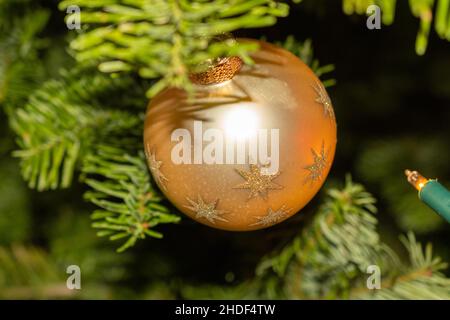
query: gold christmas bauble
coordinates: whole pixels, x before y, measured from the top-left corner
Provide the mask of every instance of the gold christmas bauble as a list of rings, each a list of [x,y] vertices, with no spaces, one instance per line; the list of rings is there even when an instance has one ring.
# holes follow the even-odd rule
[[[215,228],[237,231],[261,229],[278,223],[293,215],[305,206],[320,189],[330,169],[335,154],[336,138],[336,122],[331,102],[323,85],[313,72],[298,58],[282,48],[258,40],[259,50],[252,55],[255,64],[246,65],[237,57],[222,59],[205,71],[191,76],[194,87],[194,92],[189,94],[180,89],[168,88],[152,99],[147,110],[144,133],[144,143],[149,167],[154,179],[167,198],[181,211],[196,221]]]

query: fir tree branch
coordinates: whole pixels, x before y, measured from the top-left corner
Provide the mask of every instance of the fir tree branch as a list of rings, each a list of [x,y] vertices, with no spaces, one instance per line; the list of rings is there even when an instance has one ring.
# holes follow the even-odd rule
[[[447,268],[447,264],[442,262],[440,258],[433,256],[431,244],[428,244],[423,251],[421,244],[417,242],[413,233],[408,233],[407,237],[402,237],[401,239],[409,254],[410,259],[409,264],[400,266],[399,275],[381,282],[381,290],[369,290],[366,288],[353,288],[350,292],[350,298],[357,299],[397,299],[443,299],[448,300],[450,296],[450,279],[446,278],[440,271]]]
[[[450,1],[446,0],[409,0],[409,4],[412,14],[416,17],[420,19],[420,25],[416,40],[416,50],[417,54],[422,55],[426,52],[428,42],[429,34],[433,20],[433,8],[435,7],[435,13],[434,24],[436,33],[438,34],[440,38],[450,41]],[[380,6],[382,14],[382,22],[387,25],[390,25],[394,20],[397,0],[343,0],[343,9],[344,13],[349,15],[354,13],[362,15],[365,14],[368,7],[374,4]],[[437,2],[436,7],[435,2]]]
[[[229,55],[239,55],[247,62],[251,62],[248,52],[256,49],[254,45],[242,44],[232,41],[211,42],[216,36],[244,28],[253,28],[273,25],[278,17],[286,16],[288,12],[288,5],[271,0],[259,0],[255,1],[239,0],[190,1],[160,0],[143,1],[139,0],[100,0],[96,1],[82,0],[68,0],[60,2],[60,8],[64,9],[72,5],[76,5],[82,8],[82,22],[87,30],[70,43],[76,54],[78,62],[97,61],[100,71],[107,72],[137,71],[142,78],[161,78],[147,92],[151,97],[166,86],[189,88],[188,71],[207,60]]]
[[[85,193],[85,198],[101,208],[92,213],[92,218],[99,221],[93,223],[93,227],[102,230],[98,232],[98,236],[109,236],[110,241],[124,238],[128,238],[117,251],[121,252],[135,244],[138,239],[143,239],[147,237],[162,238],[162,234],[153,228],[159,224],[168,223],[176,223],[180,220],[179,216],[170,214],[167,208],[160,204],[161,199],[152,188],[150,181],[150,175],[147,168],[144,154],[140,152],[138,157],[127,154],[121,149],[109,146],[97,146],[97,152],[87,155],[84,159],[82,171],[87,177],[84,182],[94,190]]]
[[[402,240],[410,253],[410,262],[406,264],[401,263],[397,255],[387,246],[380,241],[376,229],[374,198],[361,187],[348,180],[343,190],[332,189],[328,192],[330,197],[325,202],[309,226],[285,248],[262,260],[257,270],[263,296],[272,298],[276,297],[299,298],[374,298],[378,299],[393,298],[406,299],[404,298],[426,299],[435,298],[448,299],[450,295],[448,283],[449,279],[444,277],[439,271],[446,267],[439,259],[432,256],[431,247],[427,247],[424,253],[412,234]],[[366,270],[368,265],[376,265],[381,268],[383,281],[381,290],[368,290],[366,286],[367,275]]]
[[[279,276],[287,272],[291,280],[287,282],[287,296],[300,292],[302,297],[324,297],[331,298],[337,295],[342,295],[356,277],[366,272],[367,266],[372,264],[381,265],[383,261],[392,257],[390,250],[380,243],[376,228],[377,220],[372,216],[376,211],[374,198],[364,190],[361,185],[353,184],[349,178],[343,190],[332,189],[328,191],[329,198],[319,210],[311,223],[293,243],[282,251],[282,255],[274,258],[272,263],[265,262],[265,268],[270,265]],[[258,274],[263,274],[264,269],[258,268]]]
[[[53,189],[60,187],[65,188],[70,186],[79,156],[90,149],[93,143],[115,138],[121,135],[129,135],[141,126],[141,117],[120,110],[106,109],[102,98],[109,95],[108,99],[115,96],[123,86],[128,89],[131,80],[115,80],[103,75],[88,75],[87,71],[81,78],[77,71],[69,73],[65,74],[61,80],[50,80],[30,98],[29,103],[23,108],[17,110],[10,120],[11,126],[18,136],[17,142],[21,150],[14,152],[15,156],[21,158],[21,165],[24,179],[28,181],[30,187],[40,190]],[[109,100],[116,104],[119,100]]]

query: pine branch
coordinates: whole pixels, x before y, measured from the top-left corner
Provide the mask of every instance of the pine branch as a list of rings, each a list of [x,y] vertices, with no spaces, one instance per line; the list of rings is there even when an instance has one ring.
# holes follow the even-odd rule
[[[447,268],[447,264],[442,262],[439,257],[433,257],[431,244],[428,244],[423,251],[421,244],[416,242],[414,235],[409,232],[407,237],[400,238],[408,251],[410,260],[409,265],[402,266],[400,274],[396,277],[382,282],[381,286],[381,290],[368,290],[364,288],[359,289],[355,288],[351,290],[350,297],[360,299],[380,299],[399,300],[410,299],[414,300],[421,299],[443,299],[448,300],[450,297],[450,279],[446,278],[440,271]]]
[[[344,293],[356,276],[366,272],[368,265],[382,265],[385,261],[390,259],[390,251],[380,243],[379,236],[376,230],[377,219],[372,215],[377,211],[374,205],[375,200],[361,185],[353,184],[351,180],[347,179],[346,184],[343,190],[332,189],[327,193],[331,198],[319,209],[319,213],[312,224],[304,233],[300,239],[304,247],[296,256],[303,271],[301,286],[306,295],[324,296],[328,298],[338,294]],[[319,286],[317,285],[319,281],[323,283]]]
[[[417,54],[422,55],[426,52],[428,42],[429,34],[433,20],[433,7],[435,7],[434,27],[436,32],[440,38],[450,41],[450,1],[446,0],[437,0],[435,6],[435,0],[409,0],[409,4],[412,14],[416,17],[420,19],[420,26],[416,40],[416,50]],[[349,15],[354,13],[362,15],[362,14],[366,14],[367,7],[374,4],[380,6],[382,13],[382,22],[387,25],[390,25],[394,20],[396,8],[396,0],[343,0],[343,12]]]
[[[210,59],[231,55],[239,55],[247,62],[251,62],[248,52],[256,49],[254,45],[242,44],[232,41],[212,41],[216,36],[244,28],[253,28],[273,25],[278,17],[286,16],[288,12],[288,5],[271,0],[247,0],[181,1],[171,0],[167,1],[157,0],[146,1],[138,0],[100,0],[96,1],[82,0],[68,0],[60,2],[60,8],[65,9],[73,4],[82,8],[82,23],[87,31],[80,34],[70,45],[75,51],[78,62],[97,61],[100,71],[109,72],[137,71],[142,78],[161,79],[149,89],[147,95],[152,96],[165,87],[170,86],[189,88],[190,84],[188,77],[189,70]]]
[[[329,196],[309,226],[285,248],[262,260],[257,269],[257,281],[261,283],[261,291],[264,297],[311,298],[377,298],[418,298],[423,299],[432,298],[448,299],[450,295],[448,288],[449,279],[444,277],[439,271],[447,266],[432,256],[431,247],[428,247],[424,254],[412,235],[408,236],[408,241],[403,240],[410,253],[410,263],[402,264],[396,254],[387,246],[380,241],[376,228],[374,198],[361,187],[348,180],[343,190],[332,189],[328,192]],[[366,286],[367,275],[366,270],[368,265],[376,265],[381,268],[383,281],[381,290],[368,290]]]
[[[377,220],[372,216],[376,211],[374,198],[364,190],[361,185],[353,184],[349,178],[343,190],[332,189],[328,191],[329,198],[319,210],[310,225],[305,227],[305,231],[283,250],[281,254],[262,262],[256,273],[263,276],[268,267],[275,271],[278,276],[287,276],[292,281],[287,281],[287,296],[308,297],[324,297],[331,298],[337,295],[342,295],[356,277],[364,273],[368,265],[376,264],[381,265],[385,261],[392,258],[391,252],[379,242],[379,237],[376,231]]]
[[[379,240],[379,236],[375,229],[376,220],[373,216],[375,199],[360,186],[348,179],[343,190],[332,189],[328,191],[329,197],[311,222],[291,243],[262,260],[256,271],[256,276],[253,280],[234,286],[223,287],[219,286],[191,286],[182,286],[181,293],[183,297],[196,299],[211,298],[226,299],[230,298],[253,299],[325,299],[341,298],[360,299],[450,299],[450,280],[440,272],[448,266],[439,259],[433,256],[430,244],[423,250],[411,233],[401,239],[409,252],[410,260],[403,264],[396,254]],[[366,283],[368,275],[366,271],[367,265],[378,265],[382,273],[381,290],[368,290]]]
[[[82,171],[88,176],[84,182],[94,190],[85,193],[85,198],[101,208],[92,214],[92,218],[99,221],[93,223],[93,227],[102,230],[98,232],[98,236],[109,236],[110,240],[129,238],[117,251],[121,252],[135,244],[138,239],[143,239],[147,237],[162,238],[162,234],[153,228],[159,224],[168,223],[176,223],[181,219],[176,215],[170,214],[167,208],[160,204],[161,199],[152,188],[150,181],[150,175],[147,168],[144,154],[142,152],[137,156],[128,155],[121,149],[108,146],[97,146],[97,152],[87,155],[84,159]]]
[[[134,92],[130,89],[137,86],[130,77],[112,78],[107,75],[91,74],[86,69],[80,78],[81,71],[75,71],[65,74],[61,80],[51,80],[33,95],[25,108],[19,109],[10,122],[19,137],[18,143],[21,150],[16,151],[14,155],[21,158],[22,172],[30,187],[40,190],[63,188],[70,186],[76,168],[82,163],[82,172],[90,176],[85,181],[94,191],[86,193],[86,198],[105,210],[94,211],[93,218],[105,220],[94,223],[94,227],[102,229],[98,235],[109,235],[111,240],[130,237],[118,251],[122,251],[134,244],[136,240],[148,236],[160,238],[161,234],[152,229],[158,224],[178,222],[179,217],[168,214],[167,209],[157,203],[160,201],[151,187],[149,174],[142,158],[129,156],[126,152],[135,152],[141,145],[139,141],[142,128],[142,113],[135,104],[141,104],[140,109],[145,105],[142,92],[138,90]],[[137,109],[136,114],[119,110],[125,106]],[[116,200],[108,199],[109,196],[117,198]]]
[[[65,188],[70,186],[79,156],[88,151],[95,142],[111,140],[121,135],[132,135],[142,125],[139,116],[111,108],[106,108],[108,103],[117,103],[122,107],[120,98],[112,99],[125,89],[130,95],[130,99],[134,99],[128,87],[132,84],[130,79],[112,79],[108,76],[98,75],[91,75],[85,70],[82,77],[77,71],[65,74],[61,80],[50,80],[30,98],[29,103],[22,109],[18,109],[11,119],[11,126],[18,136],[17,142],[21,150],[14,152],[15,156],[21,158],[21,165],[24,179],[28,181],[30,187],[40,190],[53,189],[60,187]]]

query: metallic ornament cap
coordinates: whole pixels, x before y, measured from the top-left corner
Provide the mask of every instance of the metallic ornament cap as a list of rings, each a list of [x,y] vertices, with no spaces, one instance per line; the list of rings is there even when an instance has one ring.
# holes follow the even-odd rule
[[[196,84],[203,85],[207,85],[220,83],[229,80],[233,78],[235,74],[239,71],[243,64],[243,62],[238,56],[233,56],[220,59],[215,63],[209,66],[207,70],[202,72],[192,73],[189,76],[191,81]]]

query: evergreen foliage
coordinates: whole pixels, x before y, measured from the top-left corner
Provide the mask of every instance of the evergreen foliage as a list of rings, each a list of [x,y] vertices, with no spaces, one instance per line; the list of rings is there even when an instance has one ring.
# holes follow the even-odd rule
[[[435,30],[439,37],[448,41],[450,41],[450,1],[446,0],[408,0],[411,12],[415,17],[420,19],[420,25],[416,40],[416,50],[417,54],[422,55],[426,52],[430,30],[432,26],[434,18],[434,24]],[[351,14],[355,13],[360,14],[366,14],[368,6],[374,4],[380,6],[382,14],[382,20],[384,24],[389,25],[393,23],[396,10],[397,0],[343,0],[343,9],[346,14]],[[433,10],[435,7],[435,12],[433,18]]]
[[[162,199],[156,193],[151,185],[150,176],[147,168],[144,154],[140,151],[139,156],[135,157],[123,153],[123,149],[106,146],[97,146],[97,152],[85,157],[82,171],[89,176],[85,181],[93,190],[86,193],[85,198],[102,208],[92,213],[92,219],[101,221],[93,223],[94,228],[102,229],[98,232],[98,236],[109,236],[110,241],[130,237],[118,250],[120,252],[135,244],[138,239],[143,239],[147,236],[161,239],[163,235],[152,228],[161,223],[175,223],[179,221],[179,217],[169,213],[168,209],[159,203]],[[99,175],[107,179],[100,181],[89,175]]]
[[[23,177],[29,182],[29,186],[38,190],[55,189],[59,187],[67,188],[71,184],[74,171],[81,153],[87,154],[95,142],[119,139],[121,135],[128,135],[141,125],[141,119],[137,116],[120,110],[123,102],[119,99],[109,100],[133,83],[125,79],[117,80],[104,75],[88,75],[89,70],[64,74],[62,79],[48,81],[31,97],[24,108],[19,108],[11,118],[11,126],[19,138],[18,143],[21,149],[13,154],[22,159]],[[117,105],[115,109],[107,109],[105,98]]]
[[[327,197],[304,225],[293,223],[295,235],[285,237],[282,245],[260,259],[253,276],[233,284],[197,283],[177,274],[158,257],[165,240],[153,241],[151,266],[161,262],[163,270],[144,278],[150,280],[135,290],[118,290],[127,278],[133,283],[144,281],[124,272],[124,265],[139,265],[144,254],[135,243],[147,237],[159,239],[176,228],[181,219],[177,211],[166,202],[151,179],[142,149],[142,128],[147,98],[169,85],[189,89],[188,72],[202,63],[224,55],[240,55],[246,63],[251,63],[250,53],[257,48],[230,40],[218,41],[217,36],[228,32],[270,26],[288,14],[288,3],[270,0],[197,1],[153,0],[65,0],[58,4],[62,11],[74,4],[81,7],[83,31],[70,33],[64,29],[50,40],[45,36],[56,11],[34,0],[0,0],[0,106],[15,136],[16,146],[12,147],[11,136],[6,130],[6,120],[0,119],[1,147],[0,177],[5,184],[0,187],[0,298],[168,298],[181,297],[185,298],[394,299],[450,299],[450,281],[445,275],[446,264],[434,255],[429,244],[423,248],[411,232],[401,238],[406,250],[397,248],[378,225],[374,196],[348,178],[344,187],[327,187]],[[448,154],[440,155],[445,147],[440,139],[423,138],[425,156],[410,157],[416,145],[410,142],[415,137],[375,142],[362,151],[357,160],[357,172],[364,181],[379,186],[384,204],[383,210],[392,213],[401,230],[426,234],[444,228],[443,221],[416,203],[415,194],[404,195],[408,187],[396,173],[398,162],[409,160],[418,166],[426,164],[429,158],[437,159],[433,168],[435,175],[448,169]],[[289,37],[280,44],[300,57],[330,87],[336,84],[333,65],[321,66],[314,56],[311,42]],[[425,52],[435,1],[409,1],[413,14],[422,20],[415,49],[420,55]],[[364,14],[368,4],[375,3],[382,7],[384,24],[393,23],[396,5],[394,0],[376,1],[342,0],[345,14]],[[65,289],[65,267],[75,262],[81,266],[90,285],[78,294]],[[449,39],[449,1],[437,0],[435,8],[435,30],[440,37]],[[89,203],[97,207],[91,215],[92,225],[100,236],[123,241],[115,254],[108,243],[95,237],[85,207],[77,202],[81,191]],[[366,283],[370,264],[379,266],[382,273],[382,290],[367,290]],[[20,160],[21,174],[31,189],[56,193],[30,193],[18,182],[13,167]],[[61,47],[61,43],[70,46],[74,61]],[[60,206],[55,204],[59,195],[68,203]],[[6,157],[14,147],[14,160]],[[44,201],[34,208],[29,208],[37,201]],[[45,229],[45,221],[53,222]],[[169,275],[174,281],[166,282]]]
[[[147,1],[137,0],[120,1],[102,0],[95,1],[83,0],[69,0],[60,2],[60,8],[64,9],[77,4],[83,11],[83,22],[90,29],[79,35],[70,45],[76,52],[78,62],[90,62],[94,60],[100,62],[99,69],[104,72],[117,72],[135,70],[144,78],[161,78],[147,91],[150,97],[166,86],[189,87],[188,71],[206,61],[229,55],[239,55],[247,62],[251,61],[247,51],[255,49],[254,45],[249,46],[232,41],[219,41],[211,44],[210,40],[217,36],[243,28],[254,28],[274,25],[277,17],[286,16],[288,12],[288,5],[271,0],[259,0],[255,1],[239,0],[192,1],[158,0]]]
[[[402,262],[400,258],[389,246],[382,242],[376,229],[377,221],[374,215],[376,211],[374,198],[359,185],[347,178],[344,188],[328,190],[328,197],[310,222],[290,243],[262,259],[256,270],[256,277],[250,281],[234,287],[225,287],[209,286],[198,288],[193,285],[181,289],[185,298],[207,298],[225,299],[229,298],[266,299],[431,299],[448,299],[450,292],[450,280],[440,272],[448,266],[432,254],[431,243],[423,249],[411,232],[401,240],[408,251],[409,262]],[[366,285],[369,274],[368,269],[369,265],[377,265],[382,273],[381,290],[369,290]]]

